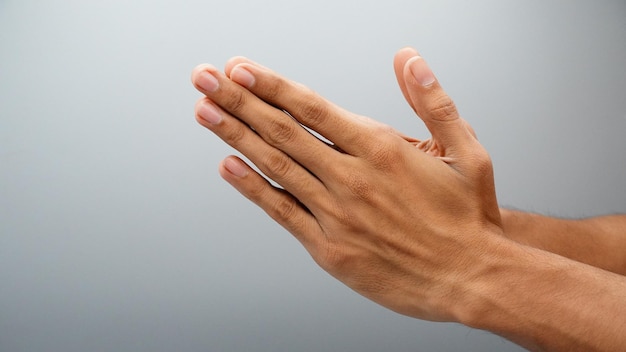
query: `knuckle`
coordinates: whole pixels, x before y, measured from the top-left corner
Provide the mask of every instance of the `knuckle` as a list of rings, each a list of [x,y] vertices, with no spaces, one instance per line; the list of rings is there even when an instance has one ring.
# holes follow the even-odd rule
[[[474,148],[468,155],[468,166],[470,167],[469,171],[474,178],[482,179],[485,177],[490,177],[493,173],[493,168],[492,161],[487,151],[478,144],[478,148]]]
[[[376,147],[371,150],[369,154],[369,160],[372,165],[377,169],[383,171],[388,171],[392,169],[398,165],[400,155],[399,150],[399,146],[393,141],[387,139],[379,138],[376,144]]]
[[[221,104],[223,108],[235,115],[242,111],[247,102],[246,95],[241,91],[237,90],[226,95],[224,100]]]
[[[329,240],[326,245],[324,254],[318,262],[321,267],[328,272],[343,277],[342,281],[354,289],[360,292],[370,292],[381,291],[377,288],[385,289],[385,285],[381,283],[378,276],[371,271],[364,269],[371,268],[372,260],[371,253],[360,248],[344,242],[336,240]]]
[[[263,86],[263,96],[265,100],[273,102],[275,101],[284,94],[286,90],[286,83],[282,79],[274,78],[268,78],[268,81]]]
[[[265,165],[267,169],[269,174],[274,177],[283,178],[287,176],[292,170],[295,164],[294,164],[293,160],[283,153],[278,151],[274,151],[276,152],[269,153],[266,157]]]
[[[457,118],[457,111],[456,106],[452,99],[446,94],[442,94],[434,99],[428,107],[427,112],[433,120],[444,121],[455,119]]]
[[[296,127],[294,122],[289,119],[285,118],[280,118],[274,119],[269,123],[269,129],[266,136],[269,143],[275,146],[281,146],[287,144],[293,140],[296,135],[297,131]]]
[[[475,163],[477,171],[481,174],[491,174],[493,171],[492,161],[488,153],[485,149],[481,148],[476,154],[475,159],[476,157]]]
[[[359,215],[355,213],[355,209],[351,207],[341,206],[337,206],[332,216],[334,216],[336,223],[346,227],[355,229],[361,227],[363,222]]]
[[[318,97],[313,93],[309,94],[307,93],[308,97],[297,104],[296,113],[296,117],[302,122],[306,125],[314,126],[324,124],[325,119],[329,113],[329,109],[327,105]]]
[[[299,206],[296,200],[290,197],[278,197],[274,202],[272,206],[268,210],[268,214],[271,218],[280,223],[290,223],[295,226],[294,220],[298,217],[296,217]]]
[[[249,187],[244,194],[246,198],[257,204],[260,204],[261,202],[265,197],[267,193],[267,187]]]
[[[241,124],[233,124],[230,128],[226,128],[222,130],[221,134],[221,138],[227,143],[232,146],[236,146],[245,138],[246,132],[246,127]]]
[[[352,262],[351,257],[342,245],[335,240],[327,240],[324,250],[324,253],[318,261],[318,264],[325,270],[332,273],[342,271]]]
[[[344,180],[344,184],[346,188],[350,193],[353,196],[360,200],[369,202],[374,198],[375,190],[376,190],[373,184],[363,175],[359,173],[350,173],[345,176]],[[344,218],[345,222],[349,222],[351,217],[350,214],[342,213]]]

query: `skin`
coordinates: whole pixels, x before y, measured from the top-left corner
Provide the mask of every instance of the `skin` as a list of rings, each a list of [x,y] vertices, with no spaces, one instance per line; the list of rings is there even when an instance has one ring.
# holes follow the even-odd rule
[[[396,312],[417,318],[435,321],[452,321],[494,332],[533,350],[614,350],[626,345],[626,281],[624,277],[550,252],[562,236],[523,235],[531,228],[512,213],[500,210],[496,198],[491,160],[426,63],[414,49],[404,48],[395,56],[394,69],[404,96],[432,134],[430,139],[422,141],[404,135],[376,121],[349,112],[327,101],[307,88],[245,58],[237,57],[228,61],[224,74],[211,65],[199,65],[192,73],[192,83],[205,96],[196,105],[196,117],[199,122],[248,158],[266,177],[258,173],[236,156],[227,157],[219,166],[221,176],[297,238],[322,268],[360,294]],[[616,261],[602,265],[623,270],[623,257],[615,256]],[[302,124],[333,142],[332,147],[307,131]],[[594,255],[578,255],[592,263]],[[265,177],[277,183],[281,187],[274,187]]]
[[[501,209],[501,216],[503,221],[505,236],[517,242],[558,254],[565,257],[622,275],[626,275],[626,237],[624,233],[626,228],[626,215],[613,215],[573,220],[555,218],[536,214],[506,209]]]

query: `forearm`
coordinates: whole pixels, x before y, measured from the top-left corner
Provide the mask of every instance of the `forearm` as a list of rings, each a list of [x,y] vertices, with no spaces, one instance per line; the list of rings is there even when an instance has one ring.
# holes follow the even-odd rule
[[[472,327],[488,330],[507,338],[531,350],[564,351],[612,351],[623,350],[626,346],[626,278],[543,251],[520,245],[504,245],[497,248],[497,257],[478,278],[467,283],[469,295],[475,299],[464,305],[466,311],[461,322]]]
[[[621,215],[597,217],[579,220],[570,220],[554,218],[525,212],[501,209],[501,216],[506,237],[517,242],[557,254],[584,263],[626,276],[626,216]]]

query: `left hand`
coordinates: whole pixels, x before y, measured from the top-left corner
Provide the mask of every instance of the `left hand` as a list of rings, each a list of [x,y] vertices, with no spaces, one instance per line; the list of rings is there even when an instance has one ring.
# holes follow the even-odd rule
[[[396,55],[394,65],[400,86],[407,100],[432,133],[432,139],[423,142],[407,137],[385,125],[347,111],[327,101],[312,91],[244,58],[230,59],[224,75],[210,65],[200,65],[193,71],[192,80],[197,89],[205,95],[196,106],[196,120],[244,155],[267,176],[283,188],[275,187],[236,156],[227,157],[220,165],[220,174],[242,194],[258,205],[299,240],[321,267],[353,289],[380,304],[403,314],[427,320],[459,321],[466,305],[472,305],[472,280],[489,267],[504,244],[490,158],[422,58],[413,49],[404,49]],[[299,125],[312,129],[332,142],[336,148],[331,148]]]

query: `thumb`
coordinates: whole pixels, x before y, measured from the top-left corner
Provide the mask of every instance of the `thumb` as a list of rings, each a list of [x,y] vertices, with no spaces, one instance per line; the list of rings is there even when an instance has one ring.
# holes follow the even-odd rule
[[[413,109],[413,102],[412,102],[408,92],[404,76],[404,68],[409,60],[414,57],[419,55],[417,51],[411,47],[406,47],[399,50],[394,57],[393,66],[396,78],[399,86],[404,97]]]
[[[438,144],[448,156],[459,152],[475,140],[472,132],[467,128],[467,124],[461,119],[453,101],[442,88],[431,70],[423,58],[419,56],[414,56],[406,62],[403,72],[407,94],[417,115],[421,118]]]

